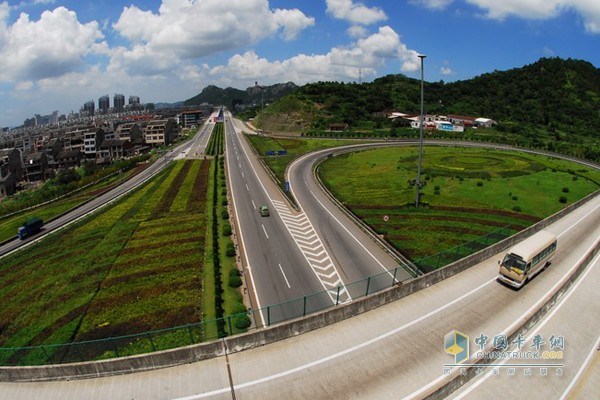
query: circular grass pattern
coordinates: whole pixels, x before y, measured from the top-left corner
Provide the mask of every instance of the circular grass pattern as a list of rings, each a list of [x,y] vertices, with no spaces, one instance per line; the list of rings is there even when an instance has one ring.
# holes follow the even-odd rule
[[[423,171],[427,174],[433,176],[439,176],[488,179],[495,177],[512,177],[526,175],[536,172],[543,171],[546,167],[540,163],[530,159],[525,158],[506,152],[489,152],[489,154],[482,154],[481,150],[476,152],[466,149],[456,148],[456,154],[450,154],[431,151],[427,153],[423,160]],[[401,158],[398,162],[398,168],[409,170],[414,169],[415,157],[410,155],[409,157]]]

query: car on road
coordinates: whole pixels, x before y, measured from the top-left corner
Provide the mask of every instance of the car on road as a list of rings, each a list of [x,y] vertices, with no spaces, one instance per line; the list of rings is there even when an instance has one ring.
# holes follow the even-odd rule
[[[261,205],[259,208],[260,215],[264,217],[266,217],[270,215],[270,213],[268,207],[265,205]]]

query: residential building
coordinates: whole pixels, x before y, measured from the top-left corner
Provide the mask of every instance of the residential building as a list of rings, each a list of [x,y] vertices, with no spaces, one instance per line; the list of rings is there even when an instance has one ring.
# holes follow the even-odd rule
[[[95,114],[95,104],[93,101],[89,101],[85,103],[83,107],[83,112],[86,116],[93,117]]]
[[[46,163],[48,169],[54,169],[58,168],[56,160],[57,155],[64,149],[64,139],[60,138],[52,138],[44,145],[42,150],[46,156]]]
[[[29,182],[45,180],[47,176],[47,164],[46,153],[42,152],[36,152],[28,155],[25,161],[25,166],[24,164],[26,180]]]
[[[122,94],[115,94],[114,97],[113,106],[115,114],[116,113],[121,113],[124,111],[125,101],[125,96]]]
[[[171,118],[166,120],[159,120],[149,121],[144,129],[144,142],[153,147],[158,147],[171,144],[178,136],[179,130],[176,120]]]
[[[475,123],[476,117],[467,116],[459,115],[453,115],[449,114],[448,116],[447,114],[447,120],[456,125],[462,125],[466,127],[471,127],[475,126]]]
[[[103,114],[107,114],[110,107],[110,99],[108,95],[103,95],[105,96],[100,97],[98,101],[98,107],[99,111]]]
[[[133,146],[130,141],[124,140],[113,139],[111,140],[104,140],[101,144],[98,153],[98,157],[102,162],[106,162],[115,159],[122,158],[126,157],[130,155],[130,151]]]
[[[188,111],[183,111],[178,117],[178,122],[181,126],[186,127],[196,126],[201,124],[204,119],[206,118],[207,114],[204,110],[190,110]]]
[[[105,131],[101,128],[90,128],[84,135],[84,147],[83,152],[85,157],[89,159],[95,159],[101,143],[105,140]]]
[[[65,150],[59,153],[56,158],[56,163],[58,168],[62,169],[67,168],[78,167],[82,158],[83,154],[80,150]]]
[[[143,132],[140,126],[137,122],[128,122],[119,125],[115,132],[115,138],[121,140],[127,140],[131,142],[134,146],[143,144]]]
[[[490,128],[495,125],[497,125],[497,122],[491,119],[487,118],[478,118],[476,119],[475,120],[475,125],[478,127],[486,128]]]
[[[0,150],[0,197],[10,196],[16,192],[17,184],[22,178],[23,169],[22,168],[21,153],[18,149],[15,148],[11,149],[4,149]]]

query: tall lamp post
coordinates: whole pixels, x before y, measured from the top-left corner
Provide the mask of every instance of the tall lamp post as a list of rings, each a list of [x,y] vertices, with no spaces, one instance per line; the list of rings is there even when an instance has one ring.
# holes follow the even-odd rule
[[[424,68],[423,66],[426,55],[421,54],[417,56],[421,59],[421,88],[420,111],[419,136],[419,146],[418,167],[416,183],[416,194],[415,207],[418,208],[419,207],[420,193],[421,181],[420,181],[422,158],[422,147],[423,137],[424,115]]]

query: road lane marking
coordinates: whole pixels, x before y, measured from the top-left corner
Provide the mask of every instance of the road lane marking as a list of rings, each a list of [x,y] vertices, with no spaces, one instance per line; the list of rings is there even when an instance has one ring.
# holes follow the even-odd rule
[[[514,330],[517,324],[521,323],[520,320],[525,316],[532,315],[540,307],[546,296],[544,295],[520,317],[515,319],[513,323],[500,334],[506,334]],[[556,292],[558,289],[579,265],[587,254],[589,250],[593,248],[598,244],[598,240],[590,247],[589,247],[573,266],[565,276],[554,285],[551,289],[546,292],[546,294]],[[440,383],[443,379],[448,379],[448,375],[442,375],[429,384],[414,392],[404,397],[403,400],[416,398],[423,394],[426,391]],[[478,386],[484,381],[488,379],[489,375],[485,375],[472,385],[473,389]],[[543,325],[541,325],[536,327],[535,331],[537,332]],[[508,361],[508,359],[498,364],[501,365]],[[592,268],[587,268],[587,273]],[[454,367],[453,370],[457,368],[459,367]],[[552,306],[556,308],[556,305]],[[553,313],[549,314],[553,316]]]
[[[256,291],[256,286],[252,272],[250,264],[250,260],[247,253],[246,246],[241,246],[244,254],[244,257],[247,263],[246,268],[249,273],[247,274],[250,279],[252,288]],[[253,298],[256,300],[258,312],[260,316],[261,323],[265,321],[263,312],[259,297],[258,295],[253,296],[249,293],[249,299]],[[235,195],[233,190],[230,190],[233,206],[235,210],[235,215],[240,215],[237,207],[237,203],[235,200]],[[230,153],[226,151],[226,158],[229,170],[231,170],[231,163],[232,161],[229,155]],[[241,227],[239,228],[237,233],[240,239],[240,243],[244,243],[243,233]],[[225,146],[227,146],[228,140],[225,140]],[[232,136],[230,135],[226,135],[226,139]],[[254,206],[256,210],[256,208],[253,201]],[[232,142],[234,139],[231,139]]]
[[[253,208],[256,210],[257,208],[255,203],[254,200],[251,200]]]
[[[267,239],[269,239],[269,236],[268,235],[265,227],[264,224],[261,224],[262,228]]]
[[[579,380],[580,377],[591,362],[600,345],[600,335],[592,347],[585,360],[575,376],[566,389],[563,393],[559,400],[565,400]]]
[[[587,218],[590,214],[594,213],[600,206],[600,204],[596,206],[582,217],[578,220],[571,224],[571,226],[559,234],[558,233],[557,238],[559,238],[572,229],[582,221]]]
[[[294,216],[289,213],[287,206],[283,201],[271,200],[285,226],[311,268],[313,272],[329,296],[333,304],[341,304],[352,301],[352,299],[325,247],[317,235],[315,230],[308,217],[303,212]]]
[[[284,271],[281,265],[282,264],[278,264],[280,270],[283,276],[288,287],[288,288],[292,288],[291,287]]]
[[[460,296],[452,301],[441,306],[418,318],[413,320],[373,338],[338,352],[314,361],[274,374],[247,382],[234,385],[236,390],[257,385],[297,373],[314,367],[336,359],[371,345],[385,339],[417,324],[440,312],[449,308],[490,284],[496,282],[496,276],[471,291]],[[210,397],[229,392],[231,387],[226,387],[209,392],[173,399],[174,400],[193,400]]]
[[[297,245],[305,259],[313,271],[314,274],[328,294],[333,304],[342,304],[353,300],[344,284],[338,288],[336,284],[343,281],[328,254],[327,256],[331,263],[332,270],[336,271],[337,279],[330,281],[322,279],[315,270],[314,263],[306,257],[304,249],[298,245],[297,239],[303,239],[305,235],[312,237],[312,234],[316,235],[316,232],[305,213],[301,213],[296,216],[292,215],[284,202],[278,201],[272,198],[260,178],[257,171],[251,161],[244,144],[240,141],[240,146],[250,167],[269,201],[272,203],[283,223]],[[310,223],[310,232],[306,234],[300,233],[293,233],[288,223],[289,221],[296,222],[304,218]],[[320,246],[324,247],[317,235],[319,242],[313,249],[313,250]]]

